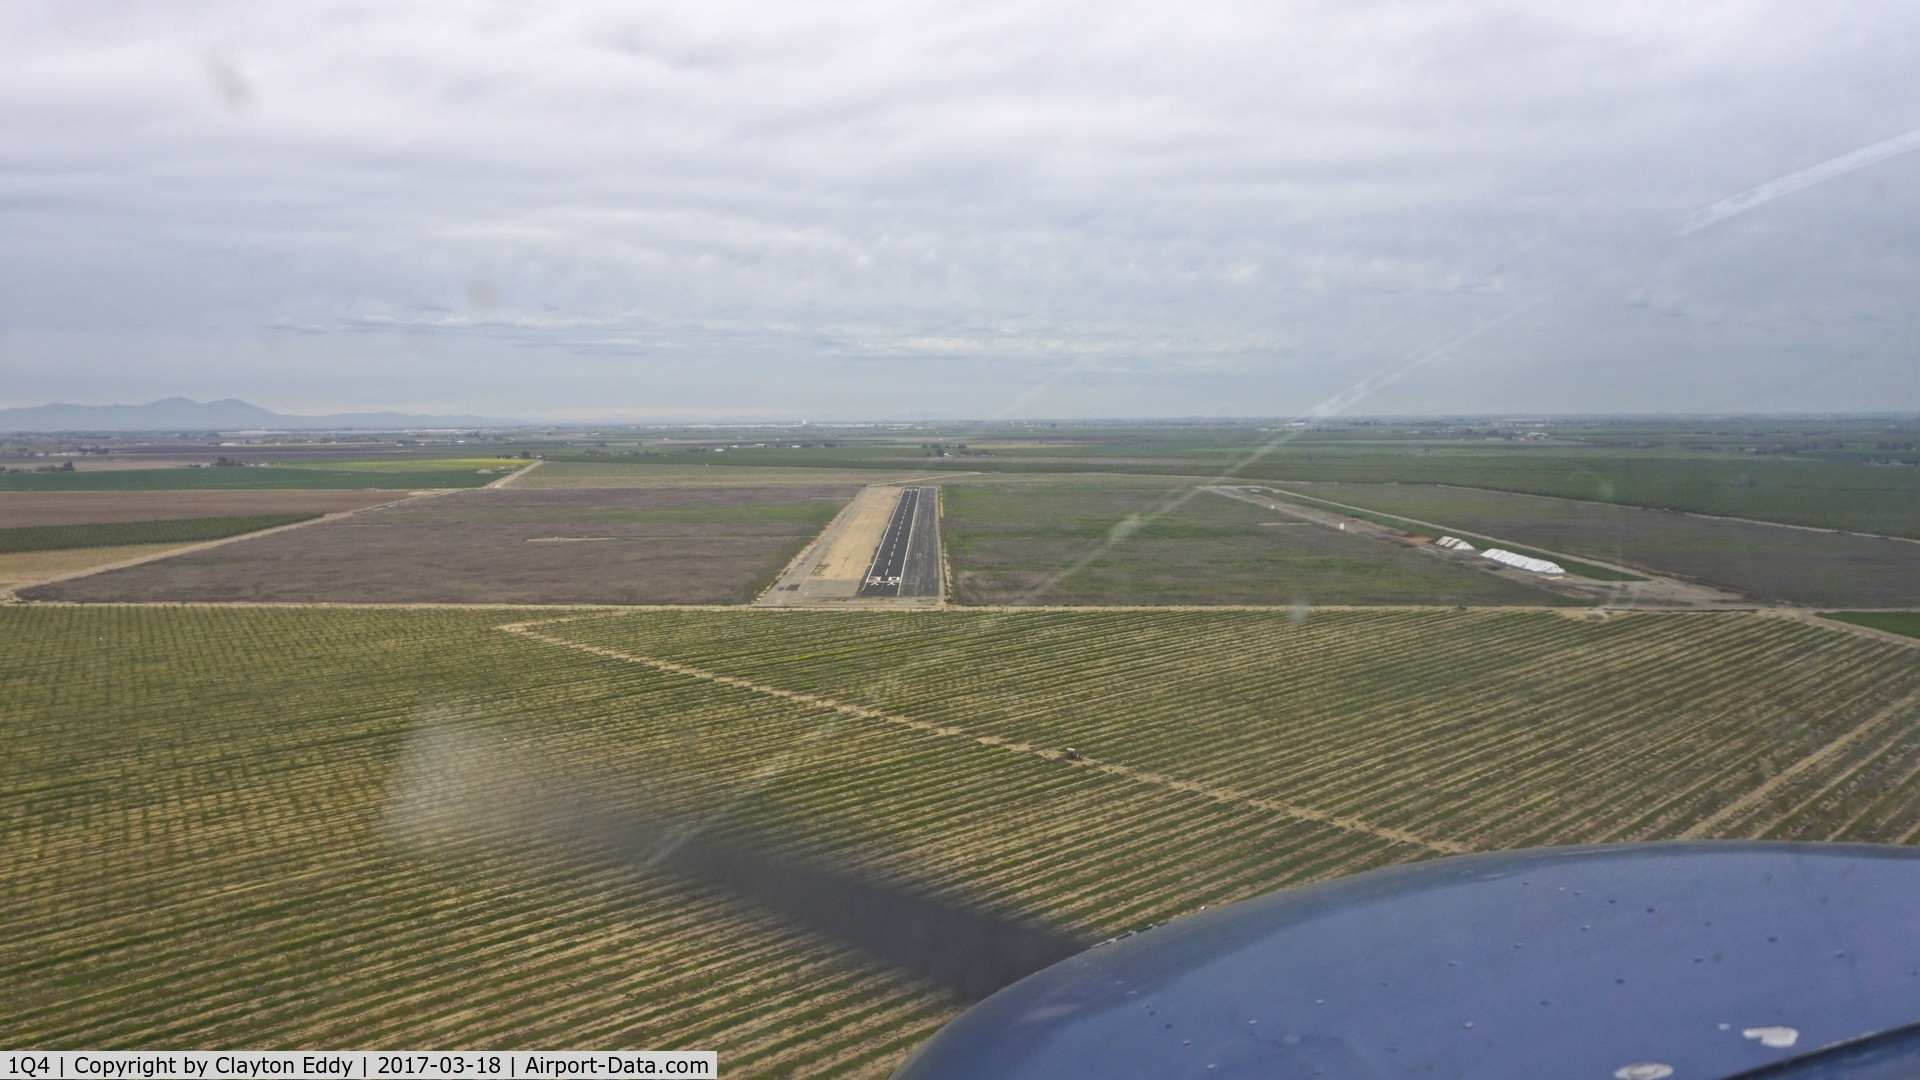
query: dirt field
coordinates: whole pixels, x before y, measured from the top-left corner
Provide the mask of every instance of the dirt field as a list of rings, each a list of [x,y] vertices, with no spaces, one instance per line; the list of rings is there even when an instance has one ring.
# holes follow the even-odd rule
[[[244,516],[286,513],[334,513],[382,504],[407,496],[404,492],[352,490],[266,490],[198,491],[176,490],[168,491],[0,491],[0,526],[5,528]]]
[[[99,602],[124,600],[364,602],[742,603],[751,600],[852,495],[852,489],[820,486],[775,488],[673,488],[595,491],[471,490],[390,507],[143,565],[20,591],[24,598]]]
[[[812,572],[812,576],[826,580],[844,580],[856,582],[865,574],[874,556],[874,550],[899,498],[901,488],[868,488],[863,491],[861,502],[819,564]]]
[[[0,590],[92,568],[111,565],[188,546],[184,544],[144,544],[135,545],[32,552],[0,553]]]

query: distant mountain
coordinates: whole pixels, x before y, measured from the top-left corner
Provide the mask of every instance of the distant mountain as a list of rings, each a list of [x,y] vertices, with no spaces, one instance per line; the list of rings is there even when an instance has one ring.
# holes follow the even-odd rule
[[[519,426],[520,422],[504,418],[461,415],[426,415],[391,412],[298,415],[282,414],[236,399],[200,403],[180,396],[140,405],[89,406],[57,403],[31,407],[0,409],[0,431],[19,432],[189,431],[284,430],[393,430],[413,428],[453,428]]]

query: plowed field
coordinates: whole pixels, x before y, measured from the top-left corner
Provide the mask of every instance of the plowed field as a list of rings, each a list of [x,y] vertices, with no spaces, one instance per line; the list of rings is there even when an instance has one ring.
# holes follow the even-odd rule
[[[405,498],[405,492],[381,491],[275,490],[237,491],[0,491],[0,527],[11,528],[294,513],[323,514],[359,509]]]
[[[610,491],[524,491],[517,488],[465,491],[411,501],[140,566],[23,591],[30,598],[90,602],[132,600],[323,602],[574,603],[745,603],[761,590],[852,494],[850,488],[780,488],[666,488]]]

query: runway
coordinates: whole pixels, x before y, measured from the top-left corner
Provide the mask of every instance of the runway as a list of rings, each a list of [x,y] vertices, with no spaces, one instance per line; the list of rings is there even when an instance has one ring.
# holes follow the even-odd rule
[[[857,497],[783,573],[779,580],[755,602],[761,606],[937,606],[943,601],[945,589],[937,488],[878,486],[863,489]]]
[[[938,597],[941,593],[937,504],[937,490],[933,488],[907,488],[902,491],[859,591],[861,597]]]

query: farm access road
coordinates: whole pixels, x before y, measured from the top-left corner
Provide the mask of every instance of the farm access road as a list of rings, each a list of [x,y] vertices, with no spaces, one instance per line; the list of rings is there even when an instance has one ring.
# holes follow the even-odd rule
[[[1635,567],[1631,572],[1646,577],[1646,581],[1595,581],[1574,575],[1554,576],[1537,574],[1499,564],[1474,553],[1452,551],[1394,529],[1361,518],[1274,499],[1248,487],[1205,486],[1207,492],[1253,504],[1304,521],[1411,548],[1483,572],[1495,574],[1549,592],[1588,600],[1600,606],[1618,608],[1726,609],[1754,607],[1753,602],[1738,594]],[[1408,518],[1410,523],[1431,529],[1437,537],[1450,531],[1448,526]],[[1535,545],[1514,545],[1533,549]]]

